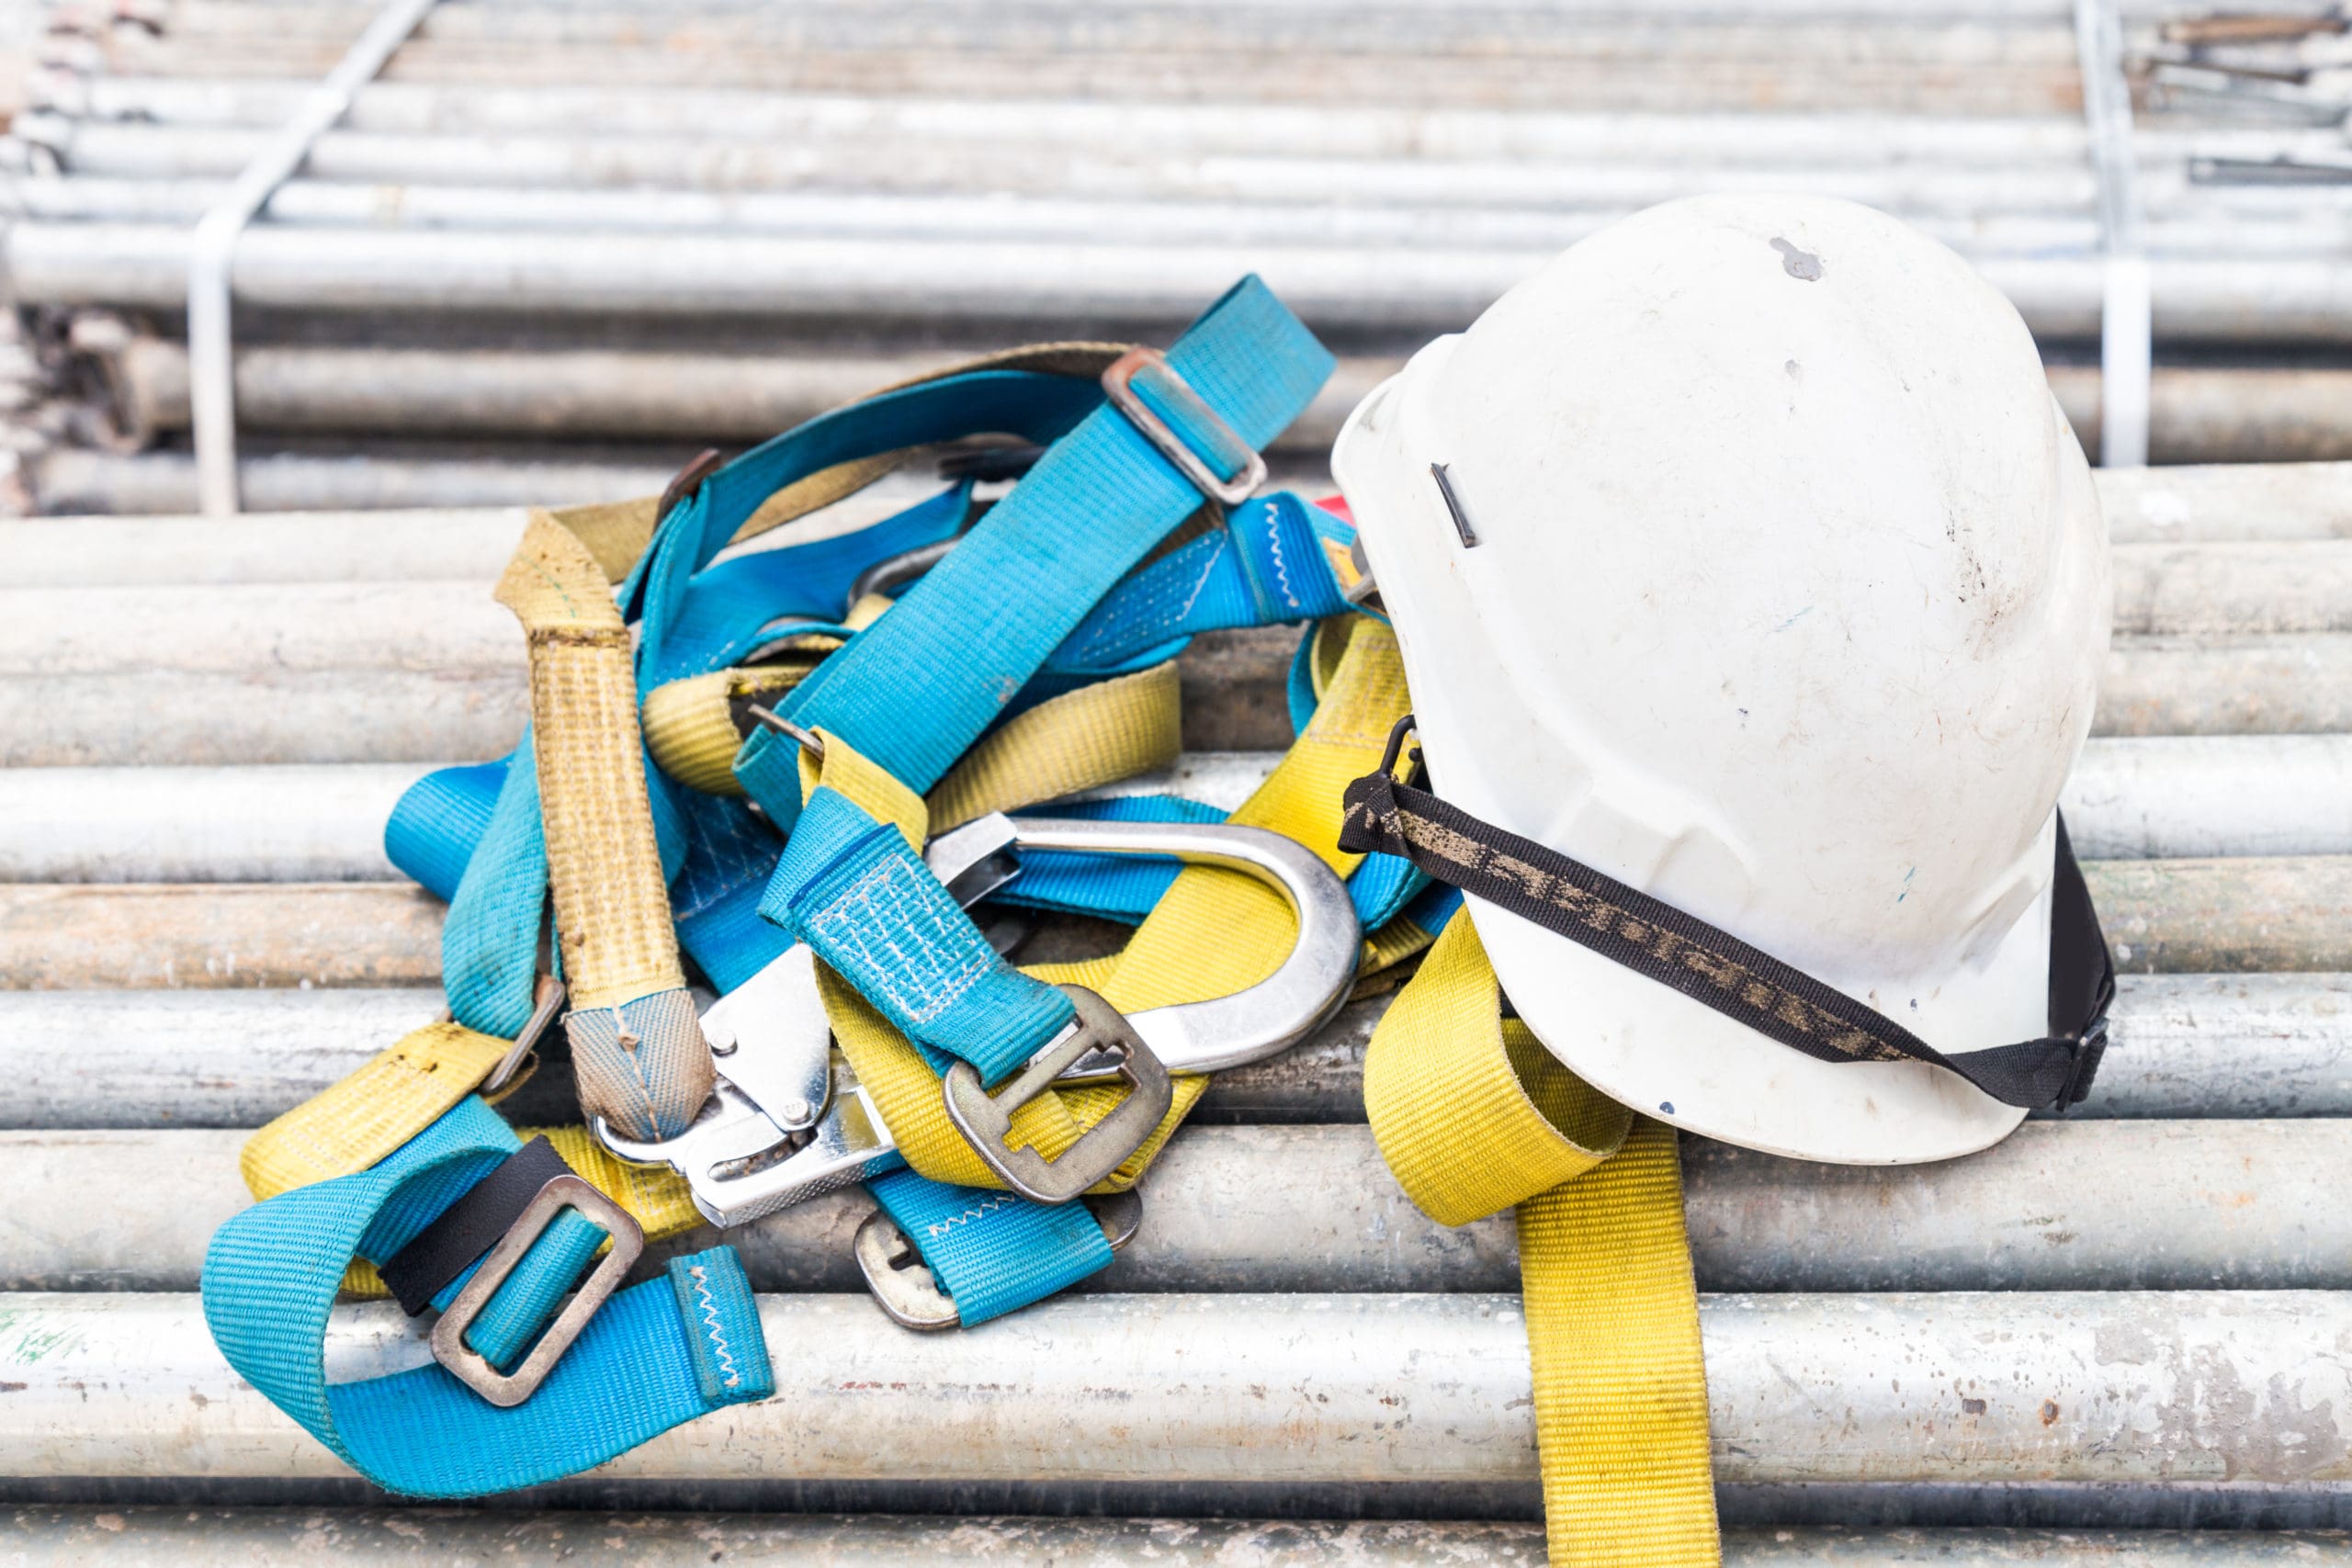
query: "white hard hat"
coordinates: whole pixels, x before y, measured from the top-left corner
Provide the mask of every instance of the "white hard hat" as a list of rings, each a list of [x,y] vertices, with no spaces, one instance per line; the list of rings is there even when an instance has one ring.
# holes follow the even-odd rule
[[[2017,310],[1951,251],[1887,215],[1832,198],[1736,194],[1661,205],[1594,234],[1504,296],[1465,333],[1432,342],[1352,413],[1333,465],[1401,645],[1432,792],[1466,815],[1579,863],[1804,972],[1948,1055],[2058,1034],[2052,961],[2053,880],[2079,888],[2053,808],[2090,725],[2109,626],[2107,534],[2088,469]],[[1789,1046],[1709,1004],[1474,893],[1468,908],[1511,1006],[1558,1059],[1603,1091],[1645,1113],[1740,1145],[1838,1163],[1924,1162],[1974,1151],[2004,1138],[2026,1112],[1922,1059],[1828,1060]]]

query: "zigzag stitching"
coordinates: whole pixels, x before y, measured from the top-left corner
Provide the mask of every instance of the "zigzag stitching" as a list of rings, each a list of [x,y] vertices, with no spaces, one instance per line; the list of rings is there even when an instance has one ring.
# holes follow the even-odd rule
[[[963,1213],[941,1221],[934,1222],[926,1226],[926,1237],[936,1239],[957,1224],[975,1222],[988,1213],[1002,1207],[1012,1201],[1012,1195],[1008,1193],[967,1209]]]
[[[701,1300],[702,1311],[716,1358],[726,1375],[722,1384],[730,1389],[740,1386],[741,1378],[732,1359],[707,1281],[705,1268],[697,1264],[689,1269]]]
[[[1270,552],[1282,591],[1283,603],[1295,609],[1300,602],[1288,579],[1278,525],[1279,516],[1277,507],[1272,502],[1268,502],[1265,511]]]

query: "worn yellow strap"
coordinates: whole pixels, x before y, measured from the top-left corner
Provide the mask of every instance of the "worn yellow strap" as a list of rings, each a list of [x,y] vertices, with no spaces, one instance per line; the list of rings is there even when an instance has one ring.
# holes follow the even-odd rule
[[[1087,967],[1083,978],[1123,1012],[1227,995],[1261,981],[1277,966],[1295,939],[1295,919],[1280,894],[1245,874],[1196,865],[1183,870],[1117,958]],[[1407,710],[1403,674],[1393,635],[1385,626],[1358,618],[1356,631],[1307,731],[1231,820],[1285,833],[1312,849],[1344,875],[1360,860],[1336,848],[1344,784],[1376,764],[1391,726]],[[939,1080],[921,1056],[855,991],[820,965],[820,982],[836,1036],[914,1168],[933,1179],[975,1186],[1001,1186],[946,1117]],[[922,800],[829,735],[821,774],[805,770],[804,787],[821,780],[921,842],[928,817]],[[1051,1090],[1013,1113],[1012,1136],[1055,1158],[1118,1103],[1122,1091],[1111,1085]],[[1207,1085],[1201,1076],[1179,1076],[1172,1110],[1154,1134],[1099,1190],[1132,1187]],[[1028,971],[1048,981],[1080,978],[1067,966],[1040,966]]]
[[[565,975],[574,1010],[610,1007],[685,984],[673,928],[640,756],[629,633],[598,563],[580,539],[544,512],[535,513],[495,592],[516,615],[529,638],[532,716],[541,805]]]
[[[1023,712],[974,747],[930,793],[930,832],[941,833],[993,811],[1008,810],[1097,787],[1174,764],[1182,740],[1179,678],[1171,662],[1070,691]],[[772,706],[815,667],[812,661],[787,661],[716,671],[665,683],[646,696],[642,716],[647,748],[668,775],[703,793],[740,796],[744,793],[730,766],[742,739],[735,716],[737,704],[749,699]]]
[[[1442,1224],[1461,1224],[1515,1204],[1551,1561],[1576,1568],[1707,1568],[1721,1562],[1709,1451],[1706,1390],[1674,1130],[1618,1107],[1563,1067],[1519,1021],[1499,1019],[1499,988],[1466,909],[1453,918],[1374,1033],[1365,1062],[1366,1111],[1384,1157],[1413,1201]]]
[[[983,816],[1072,795],[1175,764],[1181,747],[1181,695],[1175,662],[1171,661],[1076,689],[1026,709],[980,741],[932,789],[927,800],[932,833],[943,833]]]
[[[518,616],[528,637],[533,741],[552,897],[571,1011],[567,1017],[582,1111],[639,1137],[679,1130],[713,1090],[714,1068],[693,1016],[653,826],[642,755],[630,637],[602,567],[582,541],[548,513],[535,511],[495,595]]]
[[[310,1100],[277,1117],[248,1138],[240,1154],[241,1173],[256,1201],[299,1187],[368,1168],[406,1143],[474,1089],[508,1053],[513,1043],[445,1021],[415,1030]]]

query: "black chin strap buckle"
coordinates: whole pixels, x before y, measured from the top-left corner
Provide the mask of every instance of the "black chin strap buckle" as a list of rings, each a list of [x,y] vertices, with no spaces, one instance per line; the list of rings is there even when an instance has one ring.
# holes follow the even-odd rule
[[[2052,1108],[2062,1117],[2091,1096],[2091,1080],[2098,1077],[2098,1063],[2108,1053],[2108,1009],[2101,1003],[2098,1014],[2070,1043],[2075,1047],[2075,1070],[2059,1092]]]

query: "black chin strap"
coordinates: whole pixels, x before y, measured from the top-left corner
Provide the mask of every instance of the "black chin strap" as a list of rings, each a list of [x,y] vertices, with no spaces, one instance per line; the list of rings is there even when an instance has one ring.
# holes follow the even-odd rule
[[[1348,785],[1340,847],[1351,853],[1384,852],[1402,857],[1433,878],[1496,905],[1701,1002],[1780,1043],[1827,1062],[1920,1060],[1952,1071],[1991,1097],[2015,1107],[2067,1109],[2085,1099],[2103,1053],[2115,978],[2111,957],[2061,818],[2058,824],[2048,1004],[2048,1037],[1951,1055],[1940,1053],[1877,1010],[1731,935],[1566,856],[1469,816],[1436,796],[1396,779],[1392,772],[1413,720],[1409,714],[1393,729],[1380,770]]]

